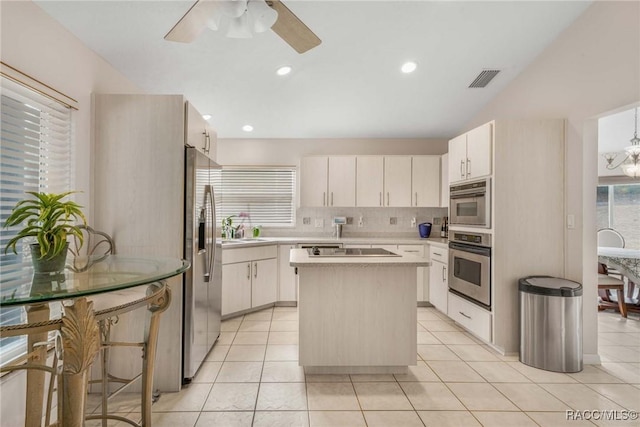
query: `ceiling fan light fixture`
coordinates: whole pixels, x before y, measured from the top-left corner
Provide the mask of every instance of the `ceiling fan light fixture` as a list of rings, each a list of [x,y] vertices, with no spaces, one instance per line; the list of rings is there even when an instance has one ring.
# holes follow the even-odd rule
[[[417,68],[417,63],[412,61],[407,61],[409,62],[405,62],[401,67],[401,71],[406,74],[408,74],[414,72]]]
[[[618,154],[619,153],[604,153],[603,155],[607,162],[606,168],[610,170],[620,167],[625,175],[635,179],[640,178],[640,139],[638,136],[638,107],[636,107],[634,121],[635,125],[633,138],[630,139],[631,145],[624,148],[625,157],[621,162],[614,166],[614,161]]]
[[[222,0],[217,2],[219,5],[219,9],[221,13],[231,18],[237,18],[241,16],[246,12],[247,8],[247,0]]]
[[[268,6],[264,0],[250,0],[247,4],[247,12],[253,24],[253,32],[260,33],[270,30],[277,20],[278,14],[275,10]]]
[[[212,116],[209,114],[205,114],[201,116],[203,117],[202,118],[207,121],[210,119],[211,119]]]
[[[279,76],[284,76],[288,74],[292,71],[292,67],[290,66],[282,66],[276,70],[276,74]]]
[[[247,124],[242,127],[242,129],[243,131],[248,132],[252,132],[254,129],[252,125]]]
[[[246,13],[236,18],[230,19],[229,25],[226,36],[230,38],[241,38],[243,39],[252,38],[252,33],[249,24],[249,17]]]

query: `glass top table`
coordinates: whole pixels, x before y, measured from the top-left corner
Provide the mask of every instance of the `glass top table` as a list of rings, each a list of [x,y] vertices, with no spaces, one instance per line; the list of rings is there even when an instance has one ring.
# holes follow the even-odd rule
[[[78,273],[68,270],[62,272],[34,274],[32,282],[15,289],[11,294],[3,295],[0,299],[0,307],[6,307],[41,303],[82,297],[105,293],[134,287],[164,280],[182,273],[189,268],[189,262],[177,258],[143,257],[120,255],[110,255],[95,263],[86,271]]]
[[[60,372],[57,368],[45,366],[47,359],[47,347],[39,344],[48,341],[49,332],[57,332],[61,338],[56,341],[56,355],[59,340],[62,364],[59,397],[60,427],[81,427],[85,422],[86,396],[89,370],[96,355],[102,350],[102,413],[87,415],[87,420],[103,420],[102,425],[106,425],[109,419],[125,421],[132,425],[151,426],[151,415],[153,372],[160,316],[171,304],[171,290],[165,280],[185,272],[190,266],[188,261],[177,258],[147,257],[120,255],[107,255],[94,260],[87,258],[85,265],[91,265],[85,271],[77,272],[68,270],[52,273],[34,273],[31,281],[0,297],[0,309],[26,305],[27,324],[0,326],[0,336],[28,335],[28,356],[31,362],[22,367],[20,361],[17,365],[1,367],[2,372],[27,368],[27,398],[25,426],[30,427],[40,426],[44,415],[46,425],[50,417],[50,405],[43,413],[44,382],[45,370]],[[147,316],[143,342],[134,344],[142,349],[142,374],[127,381],[132,384],[141,376],[141,419],[140,423],[107,412],[110,376],[105,374],[108,364],[106,355],[108,347],[118,345],[132,345],[127,343],[112,343],[109,339],[111,317],[142,307],[146,308]],[[61,319],[50,319],[49,303],[66,300]],[[93,296],[106,295],[105,308],[99,311],[94,308]],[[122,293],[131,294],[125,302],[113,295]],[[146,292],[136,292],[137,287],[147,285]],[[49,387],[47,402],[51,401],[53,387]],[[59,357],[54,357],[55,364]],[[129,289],[133,291],[118,292]]]

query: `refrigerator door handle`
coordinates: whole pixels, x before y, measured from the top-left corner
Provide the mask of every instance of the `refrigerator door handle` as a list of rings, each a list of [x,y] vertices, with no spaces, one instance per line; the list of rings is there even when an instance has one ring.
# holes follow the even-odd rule
[[[215,231],[216,217],[215,204],[213,196],[212,185],[205,185],[204,200],[205,204],[204,205],[211,214],[211,224],[207,238],[207,240],[211,242],[211,251],[209,251],[209,256],[205,263],[205,274],[204,276],[205,282],[209,282],[212,276],[212,271],[215,257],[216,247],[216,240]]]

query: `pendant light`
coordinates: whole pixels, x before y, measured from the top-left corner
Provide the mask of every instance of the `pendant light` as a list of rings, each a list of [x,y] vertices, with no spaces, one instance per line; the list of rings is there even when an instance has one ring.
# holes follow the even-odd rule
[[[630,140],[631,145],[624,148],[626,156],[621,162],[616,165],[613,164],[617,154],[607,153],[604,156],[607,162],[606,168],[610,170],[620,167],[625,175],[629,176],[635,179],[640,178],[640,138],[638,138],[638,108],[635,108],[635,125],[633,138]]]

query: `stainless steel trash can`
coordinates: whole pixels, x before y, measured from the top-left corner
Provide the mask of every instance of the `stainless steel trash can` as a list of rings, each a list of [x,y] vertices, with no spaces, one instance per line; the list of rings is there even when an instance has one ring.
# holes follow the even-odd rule
[[[533,367],[556,372],[580,372],[583,368],[582,309],[582,284],[564,279],[547,276],[531,276],[519,279],[520,307],[520,362]]]

